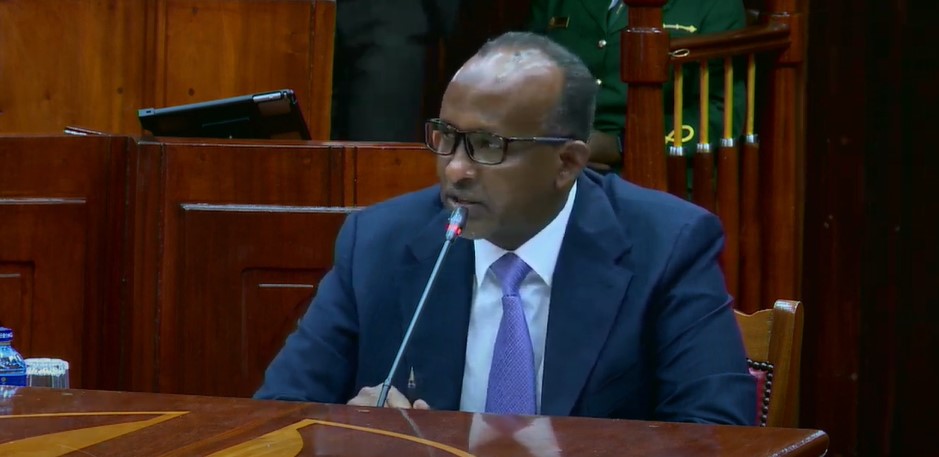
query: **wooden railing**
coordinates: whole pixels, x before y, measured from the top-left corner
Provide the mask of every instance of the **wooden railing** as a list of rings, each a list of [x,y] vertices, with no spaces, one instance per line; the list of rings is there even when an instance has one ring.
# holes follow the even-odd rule
[[[622,37],[622,78],[630,86],[626,114],[623,177],[640,185],[673,192],[719,214],[727,237],[722,259],[729,290],[737,299],[738,308],[749,313],[770,306],[777,299],[799,299],[800,285],[804,184],[803,79],[804,31],[803,0],[768,0],[756,23],[740,30],[672,40],[662,27],[662,8],[666,0],[624,0],[629,7],[629,24]],[[689,197],[686,174],[687,160],[682,153],[681,135],[675,135],[668,148],[663,143],[665,112],[663,86],[674,71],[675,129],[680,133],[682,104],[682,66],[700,65],[701,123],[698,151],[693,159],[692,188]],[[725,126],[716,157],[709,147],[707,123],[708,90],[710,62],[724,60]],[[733,59],[747,59],[747,81],[745,94],[733,92]],[[747,114],[745,126],[731,126],[732,97],[746,97]],[[761,65],[759,79],[755,67]]]

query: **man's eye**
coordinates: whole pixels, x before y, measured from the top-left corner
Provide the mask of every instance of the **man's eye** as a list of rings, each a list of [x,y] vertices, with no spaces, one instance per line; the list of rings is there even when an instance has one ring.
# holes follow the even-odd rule
[[[494,137],[486,135],[480,135],[475,138],[475,143],[479,148],[490,149],[501,149],[501,141]]]

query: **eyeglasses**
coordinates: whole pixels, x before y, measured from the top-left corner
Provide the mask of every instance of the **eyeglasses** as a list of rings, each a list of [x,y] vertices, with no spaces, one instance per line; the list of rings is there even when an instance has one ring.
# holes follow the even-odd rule
[[[516,142],[534,142],[552,144],[562,144],[575,139],[570,137],[507,137],[483,131],[463,131],[440,119],[429,119],[425,124],[425,144],[434,153],[442,156],[446,156],[454,154],[458,145],[462,142],[468,156],[477,163],[488,165],[495,165],[503,162],[505,158],[509,144]]]

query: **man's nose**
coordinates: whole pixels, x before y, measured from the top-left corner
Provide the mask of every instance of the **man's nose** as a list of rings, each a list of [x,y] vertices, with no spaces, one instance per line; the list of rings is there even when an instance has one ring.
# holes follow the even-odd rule
[[[476,175],[476,169],[477,165],[469,156],[465,148],[465,144],[462,140],[457,146],[455,151],[446,166],[444,171],[446,179],[451,183],[457,183],[469,179],[474,179]]]

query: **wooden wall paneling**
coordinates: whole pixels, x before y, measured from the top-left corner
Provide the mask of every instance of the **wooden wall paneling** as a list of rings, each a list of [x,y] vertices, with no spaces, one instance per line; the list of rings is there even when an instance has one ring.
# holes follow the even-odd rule
[[[330,140],[332,108],[332,93],[336,7],[335,0],[313,0],[313,16],[311,20],[312,47],[311,64],[308,70],[311,84],[307,105],[302,107],[312,138],[316,140]]]
[[[13,0],[0,3],[0,87],[6,88],[0,92],[0,133],[45,133],[60,132],[68,124],[115,132],[139,132],[135,109],[141,107],[143,87],[142,68],[144,38],[141,32],[145,27],[145,2],[104,0]]]
[[[335,7],[334,1],[280,0],[247,1],[243,0],[225,0],[209,2],[194,0],[157,0],[153,51],[156,56],[154,103],[158,106],[168,106],[198,102],[288,87],[296,92],[313,138],[325,140],[329,138],[329,118],[331,110],[332,47]]]
[[[165,190],[165,164],[162,143],[150,141],[140,141],[134,143],[129,159],[128,185],[129,193],[126,221],[127,249],[124,262],[125,296],[128,304],[123,320],[123,326],[126,330],[122,340],[124,347],[121,356],[122,373],[126,376],[122,379],[122,388],[130,391],[154,392],[158,390],[156,379],[159,367],[157,359],[160,290],[160,268],[163,251],[161,230],[163,211],[161,205]]]
[[[332,246],[343,214],[314,208],[336,204],[330,191],[336,184],[332,146],[295,142],[262,143],[226,142],[206,143],[168,140],[162,143],[141,141],[137,166],[134,233],[134,294],[132,364],[140,365],[131,369],[134,389],[225,395],[248,395],[256,386],[257,369],[282,343],[283,334],[276,344],[255,339],[255,330],[285,329],[284,316],[265,312],[251,297],[266,297],[276,310],[293,310],[298,295],[308,292],[332,261]],[[254,363],[239,359],[241,348],[258,345],[259,354],[246,354]],[[259,284],[303,284],[296,287],[273,286],[261,293],[251,289]]]
[[[855,2],[841,0],[829,2],[810,2],[810,35],[812,42],[807,54],[806,167],[805,232],[802,298],[806,304],[802,379],[801,426],[822,428],[831,435],[830,453],[835,456],[886,455],[872,448],[860,449],[859,423],[865,415],[862,411],[892,396],[885,383],[871,383],[861,370],[865,356],[861,353],[865,332],[879,333],[890,318],[882,314],[875,323],[864,324],[860,307],[874,298],[861,293],[869,282],[876,289],[886,277],[873,278],[865,272],[873,265],[884,265],[886,259],[877,253],[886,247],[881,241],[874,241],[866,219],[879,198],[868,190],[888,184],[868,182],[864,171],[869,165],[867,149],[878,143],[877,126],[870,123],[875,104],[889,97],[881,84],[870,84],[880,78],[868,59],[873,44],[887,41],[871,36],[870,20],[883,14],[867,8],[858,9],[851,15],[843,14],[845,8],[855,8]],[[876,344],[885,348],[891,345],[889,338],[878,338]],[[890,154],[888,144],[882,144],[877,154]],[[889,368],[875,376],[879,378],[892,378]],[[867,395],[859,395],[866,384],[871,388]],[[877,420],[890,420],[881,414]]]
[[[179,234],[172,274],[176,292],[165,305],[172,313],[164,322],[164,339],[161,343],[161,391],[224,396],[250,396],[260,385],[264,371],[304,313],[321,279],[332,266],[334,241],[349,209],[305,206],[184,204],[174,211],[179,213]]]
[[[905,212],[905,200],[911,197],[907,183],[912,183],[904,170],[908,153],[916,146],[903,142],[913,119],[928,118],[929,114],[905,115],[911,109],[903,107],[907,87],[918,93],[913,96],[918,102],[932,83],[917,87],[903,61],[920,51],[910,52],[906,39],[911,25],[905,11],[888,2],[870,2],[864,8],[865,14],[845,16],[839,14],[838,4],[813,6],[812,18],[818,16],[817,29],[832,25],[837,26],[832,37],[832,54],[842,57],[836,68],[840,70],[829,74],[832,86],[844,88],[837,94],[849,99],[829,106],[841,107],[844,112],[836,114],[840,129],[825,136],[839,138],[839,146],[861,156],[863,167],[853,179],[863,182],[859,196],[843,195],[839,205],[862,205],[858,250],[861,258],[857,281],[852,290],[838,291],[853,285],[848,281],[828,282],[823,290],[860,298],[850,315],[858,321],[857,346],[839,355],[854,362],[858,374],[852,390],[856,397],[848,399],[857,405],[856,419],[838,421],[839,432],[850,425],[847,436],[857,438],[841,449],[854,451],[856,455],[933,455],[938,452],[913,451],[908,445],[917,436],[931,436],[932,425],[917,429],[917,424],[903,424],[894,417],[901,407],[898,402],[908,390],[914,393],[914,404],[924,404],[930,388],[917,389],[902,379],[901,352],[901,336],[912,329],[899,327],[900,315],[914,300],[906,286],[911,273],[904,246],[912,224]],[[918,375],[928,376],[930,361],[912,369]],[[893,438],[908,431],[913,439],[893,442]],[[871,26],[883,32],[879,37],[870,37]],[[819,64],[832,58],[819,55]],[[930,327],[935,319],[923,321]],[[817,173],[831,174],[830,168]],[[928,437],[920,443],[935,442]]]
[[[110,137],[4,137],[0,140],[0,211],[0,278],[0,323],[12,327],[17,334],[15,345],[26,357],[53,357],[70,361],[70,382],[74,387],[107,388],[115,386],[119,340],[119,264],[123,239],[114,238],[113,223],[121,218],[120,209],[124,201],[123,168],[125,139]]]
[[[345,204],[355,206],[366,206],[383,201],[396,196],[437,184],[436,161],[434,154],[427,150],[426,145],[415,143],[346,143],[346,148],[349,152],[346,164],[345,180],[352,183],[352,194],[347,196]]]
[[[120,389],[122,384],[123,368],[120,363],[124,334],[123,318],[127,303],[124,298],[123,280],[125,272],[122,261],[128,249],[126,228],[128,189],[127,182],[129,158],[134,143],[132,139],[124,136],[104,136],[108,141],[104,189],[104,215],[93,221],[102,235],[94,239],[99,245],[88,245],[100,255],[89,255],[88,271],[93,273],[86,279],[100,292],[95,296],[89,296],[89,302],[93,305],[87,307],[84,358],[88,366],[96,368],[86,372],[83,381],[87,388],[102,389]]]
[[[864,393],[874,395],[879,407],[861,409],[860,422],[861,445],[879,445],[893,455],[939,455],[939,444],[935,436],[939,398],[936,382],[939,377],[939,335],[937,331],[939,295],[936,285],[939,272],[939,201],[935,198],[939,161],[925,138],[912,132],[932,132],[939,123],[939,113],[930,108],[939,104],[939,50],[927,43],[935,43],[935,19],[939,13],[939,2],[905,2],[897,0],[886,4],[874,2],[890,23],[884,24],[886,33],[894,32],[889,40],[870,39],[878,44],[890,44],[886,53],[874,53],[897,65],[885,68],[881,61],[874,59],[868,63],[884,72],[886,77],[882,85],[870,85],[867,93],[877,93],[888,109],[877,106],[869,125],[886,130],[881,146],[869,151],[871,179],[879,175],[887,183],[883,186],[888,226],[879,225],[877,245],[886,245],[887,263],[864,262],[871,270],[867,277],[884,277],[893,289],[884,291],[896,294],[893,301],[877,302],[874,295],[862,310],[863,321],[871,328],[861,347],[865,354],[862,375],[876,375],[887,369],[896,377],[878,385],[882,378],[872,377],[869,386],[862,386],[861,397],[867,403]],[[894,346],[880,347],[882,337],[895,336]],[[893,394],[895,402],[887,402],[888,397],[878,393],[883,390]],[[885,213],[871,213],[870,220],[875,221]],[[887,312],[892,314],[893,322],[881,319]],[[887,412],[888,418],[866,415]],[[876,437],[880,442],[867,440]]]

